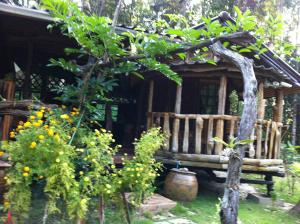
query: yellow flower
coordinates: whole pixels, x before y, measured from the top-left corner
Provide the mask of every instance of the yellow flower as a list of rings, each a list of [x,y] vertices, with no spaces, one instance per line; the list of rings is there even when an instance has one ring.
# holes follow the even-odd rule
[[[79,109],[74,107],[73,106],[73,111],[79,111]]]
[[[35,147],[36,149],[37,143],[33,141],[32,143],[31,141],[30,148],[34,149]]]
[[[50,120],[50,123],[53,124],[57,124],[56,120]]]
[[[65,114],[64,114],[60,116],[62,119],[66,119],[66,120],[70,119],[69,115]]]
[[[43,116],[43,112],[39,111],[37,111],[36,114],[38,118],[42,118]]]
[[[30,170],[31,169],[27,166],[23,168],[24,172],[29,172]]]
[[[23,175],[24,177],[28,177],[30,175],[26,172],[24,172]]]
[[[14,138],[15,137],[15,133],[13,132],[14,131],[10,132],[10,138]]]
[[[114,169],[117,167],[115,165],[111,165],[111,168]]]
[[[71,114],[73,116],[77,115],[75,114],[77,113],[72,111]]]
[[[33,126],[37,127],[41,126],[41,123],[37,122],[33,122]]]
[[[51,129],[48,130],[48,135],[51,136],[55,135],[54,134],[54,131]]]
[[[7,201],[4,202],[4,207],[7,208],[10,206],[10,203]]]
[[[46,129],[50,128],[49,127],[49,125],[44,125],[43,127]]]
[[[40,135],[38,136],[39,140],[44,140],[46,138],[42,135]]]
[[[35,118],[36,117],[32,115],[28,118],[30,118],[30,120],[34,120]]]
[[[17,127],[18,129],[22,129],[24,127],[22,125],[18,125]]]
[[[79,174],[82,175],[85,173],[82,171],[80,171]]]
[[[19,125],[23,125],[25,123],[23,121],[19,121]]]
[[[25,121],[24,127],[30,127],[31,126],[31,122],[27,121],[26,123]]]
[[[0,157],[2,157],[5,153],[2,151],[0,151]]]
[[[56,141],[60,141],[60,136],[57,134],[55,134],[54,137]]]

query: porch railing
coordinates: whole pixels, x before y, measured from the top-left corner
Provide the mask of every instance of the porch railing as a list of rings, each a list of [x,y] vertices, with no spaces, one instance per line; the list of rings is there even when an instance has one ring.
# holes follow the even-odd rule
[[[222,152],[223,146],[219,143],[214,142],[213,137],[217,136],[227,141],[232,137],[236,136],[240,119],[238,116],[224,115],[213,115],[191,114],[180,114],[165,112],[148,112],[148,127],[158,126],[162,127],[162,130],[167,134],[168,138],[164,149],[171,152],[197,154],[218,155]],[[253,141],[245,155],[247,158],[268,159],[275,159],[279,158],[280,151],[281,135],[282,123],[269,120],[257,120],[255,127],[251,136]]]

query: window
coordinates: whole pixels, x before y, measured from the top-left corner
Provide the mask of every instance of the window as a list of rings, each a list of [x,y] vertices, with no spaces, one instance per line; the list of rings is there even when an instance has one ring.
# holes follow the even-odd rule
[[[215,114],[217,113],[218,105],[218,86],[214,84],[203,85],[202,83],[200,91],[200,101],[199,110],[200,114]]]

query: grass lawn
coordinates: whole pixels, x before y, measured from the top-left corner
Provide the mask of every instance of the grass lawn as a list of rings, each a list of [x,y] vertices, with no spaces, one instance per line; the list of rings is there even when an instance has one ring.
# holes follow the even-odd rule
[[[200,224],[219,223],[218,210],[217,205],[219,201],[215,195],[209,194],[201,194],[196,201],[189,203],[180,203],[177,207],[173,209],[172,213],[178,216],[182,217],[186,217],[191,220],[195,222]],[[288,214],[278,209],[269,209],[258,204],[248,201],[241,201],[239,212],[239,219],[242,223],[247,224],[289,224],[300,223],[300,217],[295,217]]]
[[[218,208],[219,199],[214,194],[210,193],[200,192],[199,197],[195,201],[188,203],[180,203],[170,212],[176,216],[172,218],[185,218],[199,224],[210,224],[219,223]],[[300,224],[300,217],[292,216],[276,208],[267,208],[255,203],[248,201],[241,201],[239,216],[240,221],[244,224]],[[34,207],[31,211],[30,218],[25,224],[40,224],[42,219],[44,201],[40,199],[33,200]],[[106,209],[106,224],[126,224],[122,211],[117,214],[111,209]],[[72,224],[72,222],[66,218],[63,213],[56,216],[50,216],[47,223],[50,224]],[[132,215],[133,220],[133,224],[155,224],[155,216],[148,215],[145,217],[139,217]],[[97,217],[97,210],[95,209],[89,212],[89,219],[87,224],[98,224]],[[166,220],[171,219],[166,216]],[[160,216],[164,216],[164,214],[160,214]]]

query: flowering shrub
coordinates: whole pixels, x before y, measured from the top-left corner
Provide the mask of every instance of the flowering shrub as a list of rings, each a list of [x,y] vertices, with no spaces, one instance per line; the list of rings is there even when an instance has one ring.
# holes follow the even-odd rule
[[[115,172],[116,168],[114,164],[113,158],[120,146],[113,147],[111,146],[114,141],[112,134],[103,129],[92,132],[87,131],[86,135],[82,137],[82,142],[85,147],[83,148],[76,149],[77,153],[77,159],[81,161],[77,171],[79,177],[76,189],[70,196],[70,201],[68,205],[69,211],[69,216],[72,218],[77,218],[82,219],[86,216],[89,200],[94,196],[98,196],[100,195],[105,198],[108,198],[118,189],[111,184],[116,177]]]
[[[59,197],[66,199],[67,194],[70,189],[76,186],[74,166],[72,162],[75,155],[74,147],[68,144],[72,130],[72,120],[70,116],[62,113],[61,109],[47,111],[44,107],[41,110],[32,112],[32,114],[26,122],[20,122],[15,132],[10,132],[10,137],[16,140],[3,144],[3,148],[8,152],[12,166],[6,178],[9,190],[5,197],[7,201],[6,206],[15,214],[20,218],[28,213],[31,199],[31,185],[33,181],[41,181],[46,180],[46,185],[44,191],[48,197],[49,212],[53,212],[57,211],[56,202]]]
[[[31,204],[31,186],[33,182],[45,182],[44,192],[47,197],[46,212],[50,214],[58,212],[57,201],[61,199],[65,203],[70,219],[84,220],[87,214],[90,198],[99,197],[104,201],[120,202],[125,191],[132,192],[132,203],[140,203],[145,196],[149,196],[153,191],[153,182],[161,167],[161,163],[156,163],[153,158],[154,154],[163,144],[164,138],[159,129],[152,129],[142,135],[141,139],[135,141],[135,155],[134,159],[123,158],[123,168],[118,170],[114,164],[114,158],[120,146],[113,146],[115,141],[112,134],[103,129],[92,131],[77,124],[79,111],[75,108],[68,114],[61,108],[50,110],[44,109],[33,111],[26,122],[20,122],[16,130],[10,133],[10,137],[15,141],[4,142],[3,148],[9,155],[9,159],[12,165],[6,178],[9,190],[5,196],[6,202],[4,206],[18,219],[18,223],[22,222],[27,215]],[[77,134],[76,145],[71,144],[75,131]]]
[[[138,204],[142,202],[146,198],[152,194],[154,190],[154,182],[155,178],[159,175],[158,173],[162,166],[162,164],[155,161],[154,157],[154,153],[163,146],[165,140],[165,136],[161,133],[159,128],[152,128],[147,132],[143,133],[140,139],[134,141],[135,149],[135,156],[130,160],[124,160],[123,165],[125,167],[118,172],[121,177],[124,189],[122,191],[126,190],[132,192],[131,197],[131,203],[133,204],[137,203]]]

